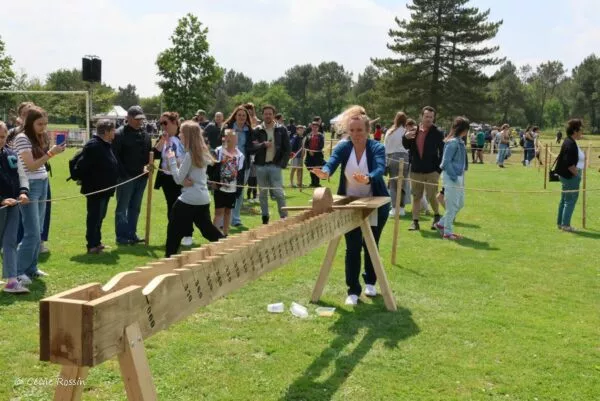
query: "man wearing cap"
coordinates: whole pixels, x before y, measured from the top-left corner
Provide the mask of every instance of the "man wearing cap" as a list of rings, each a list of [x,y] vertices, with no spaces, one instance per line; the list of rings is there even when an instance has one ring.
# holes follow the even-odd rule
[[[210,122],[206,117],[206,111],[202,109],[198,109],[196,113],[196,118],[199,124],[202,129],[205,129],[206,127]]]
[[[117,130],[112,145],[114,154],[119,164],[119,183],[129,180],[143,173],[145,167],[149,162],[149,154],[152,148],[150,136],[142,129],[145,118],[142,108],[138,106],[133,106],[128,109],[127,124]],[[140,212],[142,200],[148,177],[146,175],[118,187],[116,193],[117,205],[115,215],[116,242],[120,245],[134,244],[142,241],[137,235],[137,223]]]

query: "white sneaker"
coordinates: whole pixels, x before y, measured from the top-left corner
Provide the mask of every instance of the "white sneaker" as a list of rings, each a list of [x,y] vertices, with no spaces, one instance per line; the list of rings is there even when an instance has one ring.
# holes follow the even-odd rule
[[[8,284],[4,287],[3,291],[9,293],[29,293],[30,291],[29,289],[24,286],[23,282],[19,281],[16,281],[16,282]]]
[[[358,297],[359,296],[352,294],[348,296],[345,301],[345,305],[349,305],[354,306],[358,304]]]
[[[402,217],[406,215],[405,209],[404,208],[400,208],[399,211],[399,215],[402,216]]]
[[[32,281],[26,274],[22,274],[22,275],[17,276],[17,280],[23,284],[24,285],[29,285],[33,282]]]
[[[364,291],[365,295],[369,297],[373,297],[377,296],[377,291],[375,286],[373,285],[367,284]]]
[[[45,277],[49,276],[49,274],[45,272],[38,268],[32,277],[32,278],[36,278]]]
[[[396,216],[395,215],[395,209],[393,208],[392,207],[389,213],[389,216],[392,217]]]
[[[181,245],[184,246],[188,246],[188,247],[193,245],[193,237],[189,236],[188,237],[184,237],[181,242]]]

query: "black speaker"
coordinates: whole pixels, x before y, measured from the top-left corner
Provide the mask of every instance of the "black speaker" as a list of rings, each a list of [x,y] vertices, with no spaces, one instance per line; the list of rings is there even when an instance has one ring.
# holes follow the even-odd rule
[[[101,59],[93,56],[87,56],[82,58],[82,80],[88,82],[101,82]]]

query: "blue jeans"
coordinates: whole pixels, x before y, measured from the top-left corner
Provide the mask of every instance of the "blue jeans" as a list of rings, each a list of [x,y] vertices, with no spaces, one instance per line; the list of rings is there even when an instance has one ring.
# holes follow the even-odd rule
[[[2,244],[3,254],[3,269],[2,278],[17,278],[17,234],[19,225],[20,215],[19,206],[14,207],[8,207],[0,210],[0,236]]]
[[[32,203],[21,206],[21,216],[24,232],[23,238],[17,249],[17,271],[18,275],[25,274],[30,277],[37,272],[37,264],[41,240],[41,230],[43,225],[45,214],[48,184],[48,179],[29,180],[29,198]]]
[[[346,247],[345,264],[345,269],[346,283],[348,287],[348,295],[360,295],[362,291],[359,279],[361,268],[361,251],[364,250],[364,271],[363,278],[366,284],[374,285],[377,279],[369,253],[363,239],[361,228],[358,227],[345,234]],[[378,208],[377,212],[377,226],[370,226],[378,246],[380,236],[389,217],[390,205],[389,203]]]
[[[453,233],[453,224],[457,214],[464,206],[464,198],[465,194],[464,189],[464,175],[458,177],[456,181],[451,180],[447,173],[443,171],[442,176],[444,189],[445,193],[444,192],[446,207],[445,206],[446,212],[439,222],[444,228],[444,234],[449,235]]]
[[[236,203],[231,216],[231,224],[234,225],[242,224],[241,217],[241,211],[243,203],[244,193],[243,189],[240,194],[236,199]],[[246,184],[248,180],[250,173],[250,168],[244,169],[244,184]]]
[[[122,243],[138,239],[136,232],[144,191],[146,187],[148,178],[147,176],[143,176],[137,179],[119,187],[117,187],[116,192],[117,205],[115,213],[115,219],[116,241]]]
[[[559,204],[557,220],[557,225],[566,226],[570,226],[572,216],[580,193],[578,192],[562,192]],[[578,190],[581,182],[582,170],[578,168],[578,175],[569,179],[561,177],[559,177],[561,182],[563,191],[574,190]]]
[[[277,202],[279,214],[281,218],[287,217],[287,211],[281,209],[286,206],[286,202],[283,187],[282,168],[273,164],[267,164],[262,166],[256,166],[257,181],[260,190],[259,195],[262,216],[269,216],[269,208],[268,204],[269,194],[269,189],[262,189],[265,188],[275,188],[270,190]]]
[[[46,207],[43,226],[42,228],[41,239],[42,242],[48,241],[51,216],[51,202],[46,203]],[[51,192],[50,183],[48,179],[47,200],[51,200]]]
[[[509,147],[508,144],[501,144],[503,143],[499,144],[499,149],[497,159],[497,164],[501,166],[504,165],[504,162],[508,154]]]

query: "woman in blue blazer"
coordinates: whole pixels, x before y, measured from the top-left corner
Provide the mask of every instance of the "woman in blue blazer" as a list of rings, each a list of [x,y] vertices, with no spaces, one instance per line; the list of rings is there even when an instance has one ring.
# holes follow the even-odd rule
[[[363,108],[359,106],[354,106],[344,112],[340,128],[349,135],[349,140],[340,142],[335,148],[329,160],[322,169],[313,169],[313,173],[322,179],[326,179],[333,174],[340,164],[342,172],[337,194],[342,195],[362,197],[377,196],[390,196],[383,178],[385,170],[385,149],[383,145],[376,141],[369,139],[370,121]],[[345,234],[346,245],[345,268],[348,296],[346,300],[346,305],[356,305],[362,290],[359,279],[361,267],[360,256],[364,248],[364,265],[365,272],[363,276],[366,286],[365,295],[373,297],[377,295],[375,284],[377,278],[366,246],[359,227]],[[380,207],[371,219],[371,228],[377,244],[387,220],[390,207],[389,203]]]

